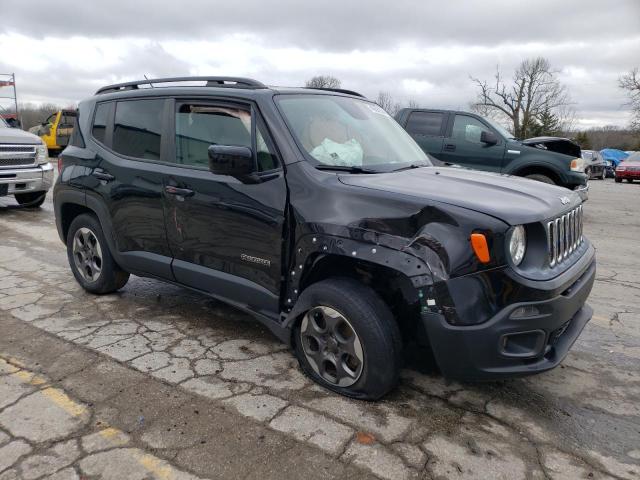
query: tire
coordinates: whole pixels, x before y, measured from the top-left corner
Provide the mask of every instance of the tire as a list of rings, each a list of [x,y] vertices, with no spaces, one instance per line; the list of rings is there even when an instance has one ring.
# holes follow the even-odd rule
[[[627,182],[629,183],[633,183],[633,179],[631,178],[627,178]]]
[[[26,207],[33,208],[37,208],[41,207],[44,202],[46,198],[46,191],[44,192],[37,192],[19,193],[15,194],[15,198],[19,205]]]
[[[388,306],[371,288],[349,278],[331,278],[312,285],[303,293],[310,299],[312,306],[295,325],[293,333],[294,350],[303,371],[313,380],[326,388],[345,396],[365,400],[377,400],[394,388],[398,381],[402,358],[402,343],[399,328]]]
[[[588,167],[585,171],[584,173],[587,175],[588,179],[591,179],[592,177],[592,171],[590,167]]]
[[[549,177],[545,175],[541,174],[529,174],[531,175],[526,175],[525,179],[526,178],[548,184],[556,185],[556,183]]]
[[[622,182],[622,178],[616,177],[615,176],[615,181],[616,183],[620,183]]]
[[[600,179],[604,181],[605,180],[607,175],[606,174],[606,168],[603,168],[602,172],[601,173]]]
[[[67,236],[67,252],[69,264],[76,280],[86,290],[92,293],[99,294],[111,293],[123,287],[129,279],[129,274],[121,269],[113,259],[98,219],[92,214],[83,214],[76,217],[71,224]]]

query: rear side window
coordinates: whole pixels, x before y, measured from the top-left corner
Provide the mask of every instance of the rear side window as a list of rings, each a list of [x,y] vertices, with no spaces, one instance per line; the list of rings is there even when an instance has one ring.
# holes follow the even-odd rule
[[[440,136],[442,131],[442,126],[444,118],[444,114],[440,112],[412,112],[409,116],[406,129],[411,134],[415,135],[436,136]]]
[[[132,157],[151,160],[160,160],[160,154],[162,121],[165,99],[151,99],[149,100],[134,100],[117,102],[115,115],[112,147],[115,152]]]
[[[105,143],[105,137],[109,111],[109,103],[101,103],[97,105],[92,128],[92,136],[101,143]]]

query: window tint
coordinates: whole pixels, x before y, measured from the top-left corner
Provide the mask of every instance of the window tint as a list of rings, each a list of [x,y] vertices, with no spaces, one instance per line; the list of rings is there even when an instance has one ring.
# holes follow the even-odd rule
[[[142,100],[122,101],[117,103],[114,123],[113,144],[113,150],[124,155],[143,159],[160,160],[161,131],[162,127],[162,116],[165,100],[160,98],[150,100]]]
[[[263,133],[263,128],[259,125],[257,129],[257,155],[258,171],[268,171],[277,168],[278,164],[277,159],[271,148],[269,146]]]
[[[105,135],[107,122],[108,118],[109,108],[110,103],[101,103],[97,105],[92,128],[92,136],[101,143],[105,143]]]
[[[251,147],[251,115],[249,111],[236,108],[208,105],[184,104],[179,106],[176,115],[176,162],[182,164],[203,167],[208,167],[208,147],[213,144]]]
[[[452,134],[452,138],[463,140],[474,143],[482,143],[480,140],[482,131],[488,128],[480,121],[472,117],[464,115],[456,115],[455,117]]]
[[[441,130],[444,117],[444,114],[439,112],[414,112],[409,115],[407,126],[407,131],[411,134],[415,135],[416,134],[428,136],[441,136]]]

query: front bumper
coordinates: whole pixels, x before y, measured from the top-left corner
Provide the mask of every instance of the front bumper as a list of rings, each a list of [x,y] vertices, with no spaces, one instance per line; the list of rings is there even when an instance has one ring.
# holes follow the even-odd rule
[[[533,282],[541,285],[531,286],[532,282],[527,281],[525,286],[521,286],[519,294],[522,298],[523,289],[528,292],[520,301],[507,305],[487,321],[477,325],[451,325],[440,312],[423,312],[422,321],[437,363],[445,376],[462,380],[490,380],[534,374],[554,368],[562,361],[592,315],[592,309],[585,303],[594,283],[596,270],[595,257],[590,251],[590,258],[586,265],[572,275],[570,281],[560,284],[556,281]]]
[[[640,180],[640,169],[638,170],[627,170],[629,169],[622,171],[615,170],[615,178]]]
[[[54,173],[52,163],[47,163],[37,167],[14,169],[0,169],[0,185],[7,184],[8,188],[7,194],[12,195],[18,193],[37,192],[41,191],[45,192],[49,190],[53,183]]]

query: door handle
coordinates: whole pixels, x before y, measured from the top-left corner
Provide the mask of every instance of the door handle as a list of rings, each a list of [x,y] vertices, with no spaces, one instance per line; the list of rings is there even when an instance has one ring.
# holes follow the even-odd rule
[[[115,178],[114,176],[108,173],[99,171],[93,171],[93,176],[100,180],[107,182],[113,181]]]
[[[455,151],[456,149],[456,145],[454,144],[445,144],[444,146],[444,150],[447,151]]]
[[[188,197],[193,196],[195,192],[193,190],[184,188],[180,188],[173,186],[166,186],[164,191],[168,194],[175,195],[181,197]]]

